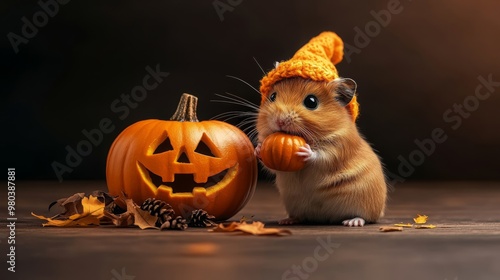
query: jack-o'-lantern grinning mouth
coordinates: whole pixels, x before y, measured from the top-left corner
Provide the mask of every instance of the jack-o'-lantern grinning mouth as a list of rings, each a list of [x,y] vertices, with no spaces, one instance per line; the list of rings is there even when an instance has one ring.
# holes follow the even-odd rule
[[[139,162],[138,163],[141,168],[149,177],[150,181],[156,188],[165,187],[171,187],[173,193],[191,193],[195,187],[199,187],[207,189],[207,190],[212,187],[223,181],[228,175],[233,168],[234,170],[236,166],[226,169],[214,175],[208,177],[207,182],[202,183],[198,183],[194,181],[194,174],[174,174],[174,182],[164,182],[161,177],[153,172],[147,168]]]

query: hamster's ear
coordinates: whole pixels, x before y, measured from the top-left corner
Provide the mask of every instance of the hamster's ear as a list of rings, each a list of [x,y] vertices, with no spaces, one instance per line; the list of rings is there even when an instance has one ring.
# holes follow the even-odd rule
[[[345,106],[350,103],[353,98],[356,94],[357,86],[356,82],[352,79],[348,78],[338,78],[336,79],[335,79],[329,83],[330,88],[334,94],[337,101],[344,106]]]

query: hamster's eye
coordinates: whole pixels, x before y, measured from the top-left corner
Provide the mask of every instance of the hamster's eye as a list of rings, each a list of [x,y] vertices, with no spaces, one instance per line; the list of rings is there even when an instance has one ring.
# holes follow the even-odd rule
[[[318,98],[314,95],[313,94],[309,94],[304,100],[303,103],[306,108],[310,110],[314,110],[318,108],[319,102]]]
[[[276,100],[276,96],[277,94],[278,93],[274,92],[269,96],[269,100],[272,102],[274,102]]]

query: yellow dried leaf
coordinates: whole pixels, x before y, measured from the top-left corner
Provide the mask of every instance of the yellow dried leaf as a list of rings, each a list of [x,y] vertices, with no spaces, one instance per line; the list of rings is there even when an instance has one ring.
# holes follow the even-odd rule
[[[382,232],[402,231],[403,231],[403,227],[397,226],[383,226],[378,229]]]
[[[418,229],[432,229],[437,227],[437,226],[430,224],[428,225],[416,225],[415,228]]]
[[[261,222],[255,221],[250,224],[244,222],[233,222],[228,225],[220,224],[210,231],[215,232],[233,232],[238,231],[244,233],[256,235],[279,235],[277,236],[286,235],[290,235],[291,231],[283,229],[271,228],[263,228],[266,226]]]
[[[100,218],[104,216],[104,202],[99,201],[97,197],[90,195],[89,198],[85,197],[82,200],[83,211],[82,215],[91,215]]]
[[[413,225],[409,223],[405,224],[401,223],[397,224],[394,224],[394,226],[398,227],[402,227],[411,228]]]
[[[31,213],[35,217],[48,221],[42,225],[45,226],[69,227],[74,226],[80,226],[99,225],[99,221],[104,215],[104,203],[99,201],[96,197],[90,196],[89,198],[85,197],[81,199],[82,210],[83,212],[81,214],[77,213],[72,215],[67,218],[61,219],[55,219],[49,218]]]
[[[74,221],[69,219],[61,220],[55,220],[41,215],[37,215],[32,212],[31,215],[39,219],[45,220],[48,222],[41,225],[46,226],[66,226]],[[76,214],[74,215],[78,215],[80,214]]]
[[[225,225],[222,223],[218,224],[217,226],[210,230],[210,231],[215,232],[229,232],[236,231],[239,224],[241,224],[241,222],[232,222],[232,223]]]
[[[415,218],[412,219],[416,222],[414,223],[421,224],[425,224],[427,222],[428,216],[424,215],[417,214],[419,215]]]
[[[237,230],[248,233],[256,235],[263,234],[272,234],[279,233],[279,229],[274,229],[272,228],[268,229],[264,229],[264,224],[261,222],[252,222],[252,224],[249,224],[245,222],[237,226]]]
[[[85,216],[81,216],[74,220],[73,221],[74,224],[71,224],[71,226],[83,226],[96,225],[100,225],[100,217],[99,217],[92,215],[87,215]]]
[[[41,225],[46,226],[69,227],[76,226],[80,226],[99,225],[99,218],[95,216],[91,215],[86,215],[82,216],[81,214],[75,214],[66,219],[61,220],[49,218],[31,213],[34,216],[40,219],[46,220],[48,222]]]

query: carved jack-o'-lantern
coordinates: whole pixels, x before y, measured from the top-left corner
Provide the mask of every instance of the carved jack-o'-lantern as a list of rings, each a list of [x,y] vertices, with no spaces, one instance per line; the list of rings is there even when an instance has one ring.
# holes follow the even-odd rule
[[[138,122],[125,129],[115,140],[108,154],[106,174],[109,191],[112,195],[125,195],[139,204],[149,197],[163,200],[172,205],[176,213],[188,217],[193,209],[203,209],[220,220],[228,219],[239,211],[248,201],[253,194],[257,178],[257,163],[251,142],[241,130],[227,123],[213,120],[198,122],[196,115],[197,97],[184,93],[174,116],[169,121],[157,120],[147,120]]]

